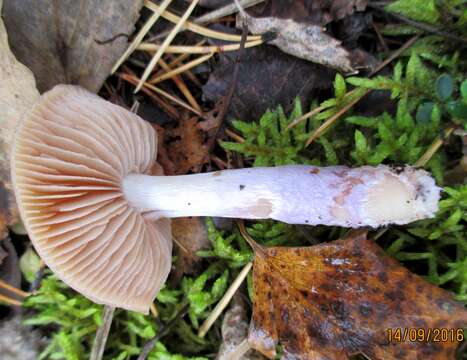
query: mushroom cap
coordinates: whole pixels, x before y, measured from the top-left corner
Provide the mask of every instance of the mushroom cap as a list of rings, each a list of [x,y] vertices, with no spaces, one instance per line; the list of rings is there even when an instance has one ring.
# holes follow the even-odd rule
[[[12,177],[20,212],[34,247],[45,262],[65,283],[95,302],[136,311],[146,312],[165,281],[170,270],[172,245],[170,219],[161,219],[156,221],[147,219],[128,204],[121,190],[121,181],[128,173],[149,173],[155,162],[157,147],[157,137],[154,129],[138,116],[79,87],[68,85],[58,85],[43,95],[22,120],[16,132],[12,155]]]

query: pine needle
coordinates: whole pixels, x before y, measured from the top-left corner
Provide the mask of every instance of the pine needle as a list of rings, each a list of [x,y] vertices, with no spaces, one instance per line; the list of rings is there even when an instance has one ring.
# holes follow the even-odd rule
[[[191,14],[194,9],[200,0],[193,0],[188,8],[182,16],[178,20],[175,26],[171,31],[153,57],[146,68],[134,92],[137,93],[142,87],[164,53],[166,48],[168,47],[179,31],[182,26]]]

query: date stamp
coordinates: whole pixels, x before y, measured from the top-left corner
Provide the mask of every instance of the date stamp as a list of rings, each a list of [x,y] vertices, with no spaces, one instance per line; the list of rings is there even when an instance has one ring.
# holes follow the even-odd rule
[[[456,329],[448,328],[390,328],[386,330],[387,339],[390,343],[413,342],[424,342],[426,343],[431,342],[435,343],[448,342],[462,342],[464,339],[464,330],[461,328]]]

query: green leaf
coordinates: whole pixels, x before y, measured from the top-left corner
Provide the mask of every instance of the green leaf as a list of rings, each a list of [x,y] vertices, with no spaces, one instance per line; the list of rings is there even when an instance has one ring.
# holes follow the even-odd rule
[[[419,123],[427,123],[431,122],[432,118],[432,114],[434,106],[434,103],[430,102],[425,102],[427,103],[422,103],[418,108],[416,115],[416,121]]]
[[[460,119],[467,119],[467,104],[463,102],[459,101],[449,101],[447,105],[448,112],[453,116]]]
[[[467,79],[463,81],[460,87],[461,94],[464,99],[467,100]]]
[[[442,74],[436,81],[435,87],[436,91],[436,92],[439,98],[444,101],[448,99],[451,95],[453,91],[453,82],[452,77],[446,74]]]
[[[33,247],[29,247],[23,254],[20,259],[19,264],[22,273],[26,280],[30,283],[34,281],[36,274],[41,268],[41,260],[32,248]]]
[[[345,81],[341,74],[337,73],[336,74],[334,83],[335,97],[338,99],[342,99],[342,98],[345,94],[347,90]]]
[[[432,24],[436,24],[440,17],[440,15],[436,7],[436,0],[398,0],[391,3],[384,8],[388,11],[395,12],[401,14],[414,20],[425,22]]]

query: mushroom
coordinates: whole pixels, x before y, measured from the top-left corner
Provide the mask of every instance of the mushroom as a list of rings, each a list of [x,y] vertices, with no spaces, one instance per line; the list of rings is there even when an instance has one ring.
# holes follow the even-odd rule
[[[21,121],[15,137],[12,160],[12,176],[20,212],[34,246],[44,261],[63,281],[95,302],[137,311],[146,312],[166,279],[170,270],[172,244],[169,218],[187,216],[237,217],[247,219],[274,219],[293,224],[320,224],[353,227],[368,226],[375,227],[392,223],[401,224],[433,216],[437,210],[440,190],[426,171],[406,167],[397,169],[386,166],[353,168],[294,165],[269,168],[249,168],[180,176],[150,176],[156,158],[157,138],[154,129],[138,116],[76,86],[60,85],[45,93]]]

